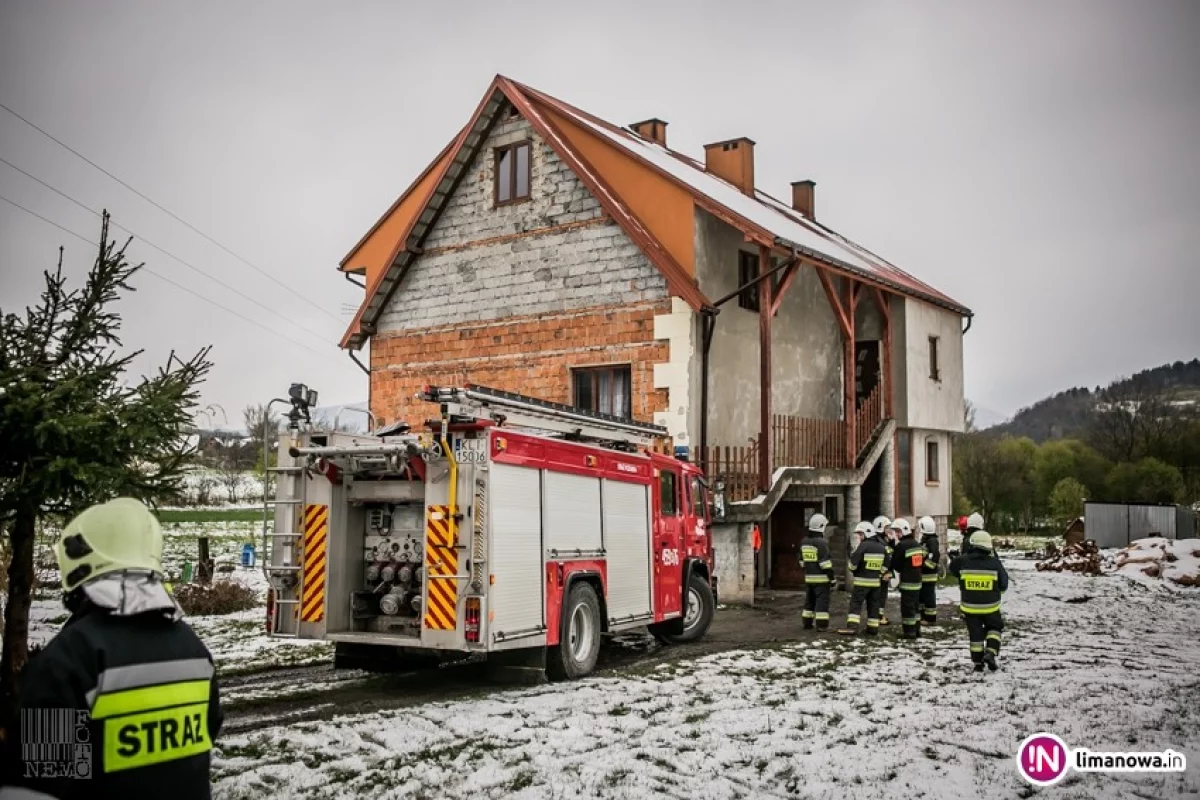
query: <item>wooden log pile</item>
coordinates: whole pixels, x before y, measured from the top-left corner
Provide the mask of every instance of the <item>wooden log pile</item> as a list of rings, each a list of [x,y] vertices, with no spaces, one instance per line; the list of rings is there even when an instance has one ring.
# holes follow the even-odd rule
[[[1066,571],[1077,572],[1090,575],[1101,575],[1101,554],[1099,548],[1094,540],[1087,540],[1080,543],[1068,545],[1060,549],[1052,543],[1047,546],[1047,553],[1044,559],[1036,563],[1036,570],[1041,571],[1050,571],[1061,572]]]

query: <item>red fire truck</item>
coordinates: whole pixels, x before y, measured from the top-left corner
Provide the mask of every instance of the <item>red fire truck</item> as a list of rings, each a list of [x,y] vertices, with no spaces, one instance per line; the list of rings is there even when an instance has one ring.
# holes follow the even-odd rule
[[[281,437],[273,532],[264,527],[263,566],[270,583],[267,624],[271,635],[334,641],[337,665],[371,668],[435,656],[444,660],[476,655],[493,662],[571,679],[589,673],[596,664],[602,635],[645,626],[663,642],[691,641],[705,634],[717,605],[707,486],[697,466],[647,449],[667,435],[664,428],[479,386],[427,388],[420,395],[441,411],[419,431],[400,424],[365,436],[313,430],[300,392],[293,394],[292,425]]]

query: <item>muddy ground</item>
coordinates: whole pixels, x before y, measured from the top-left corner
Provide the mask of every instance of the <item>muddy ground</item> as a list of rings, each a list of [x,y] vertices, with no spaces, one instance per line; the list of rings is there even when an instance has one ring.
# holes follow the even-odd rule
[[[324,719],[343,714],[356,714],[501,692],[506,688],[487,682],[480,663],[467,663],[432,670],[387,674],[370,674],[355,670],[335,670],[331,664],[274,670],[219,679],[225,713],[224,732],[231,734],[251,731],[275,725]],[[760,648],[822,636],[837,636],[832,631],[844,624],[849,592],[835,591],[831,603],[830,632],[803,631],[800,613],[804,603],[801,592],[758,592],[755,607],[731,606],[719,609],[706,636],[695,643],[664,646],[644,632],[627,632],[605,640],[595,673],[602,676],[636,673],[664,663],[690,660],[704,655],[746,648]],[[881,629],[881,640],[891,640],[900,636],[898,592],[891,592],[886,612],[893,624]],[[942,604],[939,609],[940,628],[962,626],[952,605]]]

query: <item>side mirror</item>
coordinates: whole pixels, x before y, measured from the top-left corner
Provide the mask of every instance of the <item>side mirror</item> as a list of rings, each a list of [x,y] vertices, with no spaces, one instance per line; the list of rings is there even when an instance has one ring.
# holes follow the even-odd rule
[[[725,485],[723,479],[717,478],[713,485],[711,518],[715,521],[723,521],[726,516],[726,508]]]

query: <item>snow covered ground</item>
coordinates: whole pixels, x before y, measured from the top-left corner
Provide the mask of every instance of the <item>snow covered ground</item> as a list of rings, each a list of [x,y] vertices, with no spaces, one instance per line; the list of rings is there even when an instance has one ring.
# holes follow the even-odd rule
[[[214,762],[215,798],[295,797],[733,798],[738,797],[1030,797],[1034,793],[1017,774],[1013,753],[1023,737],[1040,730],[1056,733],[1071,746],[1120,751],[1173,749],[1188,755],[1189,772],[1157,775],[1073,775],[1048,792],[1063,798],[1200,797],[1200,591],[1168,590],[1120,578],[1036,572],[1029,561],[1011,561],[1013,582],[1005,602],[1008,629],[1000,673],[978,675],[969,671],[964,628],[957,626],[911,645],[886,636],[877,641],[831,637],[812,643],[722,654],[616,678],[598,678],[519,691],[496,691],[477,698],[270,729],[219,740]],[[945,590],[941,600],[954,603],[957,591]]]

